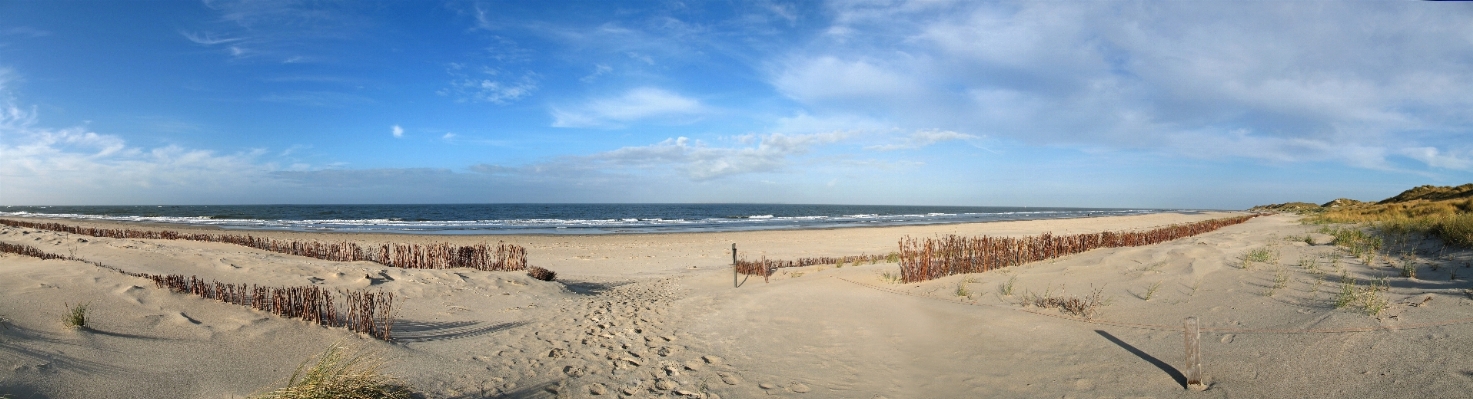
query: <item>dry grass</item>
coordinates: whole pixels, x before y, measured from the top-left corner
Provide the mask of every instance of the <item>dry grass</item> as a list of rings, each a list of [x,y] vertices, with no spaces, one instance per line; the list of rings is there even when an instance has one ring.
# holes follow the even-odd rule
[[[286,399],[299,399],[334,398],[357,399],[400,398],[411,398],[410,391],[394,379],[381,373],[383,362],[376,357],[366,354],[356,354],[339,344],[334,344],[317,356],[314,364],[310,358],[302,363],[294,372],[284,387],[255,398]]]
[[[1047,309],[1057,309],[1066,314],[1088,319],[1097,315],[1101,307],[1108,305],[1109,301],[1102,296],[1103,288],[1098,288],[1082,298],[1074,296],[1056,296],[1049,292],[1039,295],[1028,293],[1024,294],[1023,302],[1024,306],[1034,306]]]

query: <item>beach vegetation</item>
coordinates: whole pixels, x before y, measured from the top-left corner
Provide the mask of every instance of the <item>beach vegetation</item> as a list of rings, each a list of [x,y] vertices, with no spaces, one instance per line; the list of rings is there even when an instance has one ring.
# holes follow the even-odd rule
[[[1163,282],[1158,281],[1150,285],[1146,290],[1142,298],[1142,299],[1146,301],[1150,301],[1155,294],[1159,289]]]
[[[1417,275],[1415,262],[1409,261],[1403,261],[1401,268],[1400,267],[1401,276],[1412,279],[1416,279]]]
[[[88,327],[88,310],[89,304],[83,303],[77,305],[65,304],[67,311],[63,318],[63,324],[68,328],[79,329]]]
[[[1250,250],[1241,256],[1242,269],[1250,269],[1253,263],[1276,263],[1279,254],[1276,249],[1269,247],[1258,247]]]
[[[1341,275],[1340,289],[1335,299],[1335,308],[1339,309],[1348,307],[1355,303],[1357,298],[1357,289],[1358,285],[1355,280],[1347,275]]]
[[[550,270],[536,266],[529,266],[527,269],[527,274],[532,278],[543,281],[554,281],[556,278],[556,273]]]
[[[1002,295],[1011,297],[1014,293],[1014,289],[1017,278],[1016,276],[1012,276],[1005,282],[999,285],[999,290]]]
[[[383,361],[373,355],[364,353],[353,353],[339,343],[335,343],[322,353],[315,356],[315,362],[310,358],[297,367],[284,387],[262,395],[254,396],[263,399],[311,399],[324,398],[371,399],[398,399],[411,397],[411,391],[395,379],[382,373]]]
[[[1053,295],[1051,289],[1046,291],[1043,295],[1038,295],[1025,291],[1023,301],[1024,306],[1033,306],[1046,309],[1057,309],[1063,313],[1086,319],[1090,319],[1097,315],[1101,308],[1108,305],[1109,300],[1102,296],[1103,288],[1098,288],[1083,297],[1068,295]]]
[[[899,273],[887,271],[883,271],[880,276],[883,281],[890,283],[900,283],[901,281]]]
[[[1305,256],[1301,256],[1298,262],[1298,265],[1307,272],[1314,274],[1318,274],[1319,272],[1317,268],[1317,259],[1311,257]]]
[[[970,293],[967,287],[967,281],[963,281],[958,283],[954,294],[959,297],[969,297]]]
[[[1389,291],[1389,285],[1383,277],[1382,279],[1373,280],[1360,295],[1360,303],[1363,311],[1368,315],[1373,317],[1378,316],[1389,307],[1389,301],[1383,293]]]
[[[1188,295],[1194,297],[1196,292],[1200,289],[1202,282],[1201,280],[1197,280],[1191,287],[1190,286],[1191,290]]]

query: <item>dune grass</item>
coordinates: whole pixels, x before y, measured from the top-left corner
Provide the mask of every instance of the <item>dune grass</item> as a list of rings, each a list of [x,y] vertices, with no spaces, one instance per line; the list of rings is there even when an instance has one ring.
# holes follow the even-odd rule
[[[67,328],[78,329],[88,327],[88,304],[79,304],[75,305],[66,304],[67,312],[63,318],[63,323]]]
[[[1415,201],[1407,203],[1394,203],[1332,209],[1306,218],[1306,222],[1318,224],[1345,223],[1371,225],[1377,230],[1390,235],[1403,235],[1414,233],[1437,237],[1449,245],[1464,247],[1473,247],[1473,199],[1432,201]]]
[[[360,353],[355,354],[339,343],[335,343],[322,353],[314,357],[316,361],[309,359],[298,366],[284,387],[266,394],[253,396],[262,399],[311,399],[324,398],[363,399],[388,399],[411,398],[411,392],[397,381],[381,372],[383,362],[374,356]]]

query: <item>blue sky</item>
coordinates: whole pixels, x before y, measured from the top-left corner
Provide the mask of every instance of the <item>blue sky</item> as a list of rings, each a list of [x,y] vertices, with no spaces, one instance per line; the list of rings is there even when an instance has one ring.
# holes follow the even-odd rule
[[[589,2],[396,1],[0,2],[0,204],[494,203],[499,202],[722,202],[1204,208],[1237,209],[1263,203],[1348,197],[1375,201],[1420,184],[1456,185],[1473,178],[1473,4],[1421,2],[1049,2],[911,1]]]

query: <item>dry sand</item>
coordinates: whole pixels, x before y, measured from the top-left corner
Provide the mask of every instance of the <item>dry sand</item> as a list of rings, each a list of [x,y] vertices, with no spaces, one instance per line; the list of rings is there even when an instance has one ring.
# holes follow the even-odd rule
[[[881,276],[899,269],[892,263],[781,269],[768,284],[751,278],[734,287],[729,246],[736,242],[743,257],[785,258],[890,253],[901,236],[1061,234],[1136,229],[1233,215],[1169,213],[1137,216],[950,225],[791,231],[583,236],[447,236],[248,232],[285,238],[373,242],[449,241],[470,243],[502,240],[528,247],[530,262],[559,272],[559,282],[539,282],[519,272],[396,269],[368,262],[335,262],[278,254],[227,244],[161,240],[109,239],[17,228],[0,228],[0,241],[24,244],[137,272],[182,274],[237,283],[380,289],[400,297],[394,343],[154,288],[150,282],[77,262],[0,255],[0,315],[10,320],[0,332],[0,393],[16,398],[237,397],[261,392],[282,383],[299,363],[335,342],[346,342],[389,359],[386,371],[429,397],[717,397],[878,398],[1067,397],[1467,397],[1473,390],[1473,303],[1467,296],[1473,253],[1431,249],[1414,258],[1418,278],[1403,278],[1381,258],[1369,266],[1334,246],[1307,244],[1300,238],[1315,229],[1289,216],[1262,217],[1203,235],[1146,247],[1105,249],[1009,269],[899,285]],[[1342,273],[1365,282],[1386,276],[1388,308],[1375,318],[1356,308],[1334,308]],[[1203,363],[1210,389],[1202,393],[1183,389],[1181,320],[1189,315],[1201,318]],[[1027,295],[1083,295],[1098,288],[1110,302],[1089,322],[1021,304]],[[91,304],[91,329],[69,331],[60,322],[67,304]],[[1277,254],[1274,261],[1243,263],[1243,255],[1258,248]],[[177,226],[131,225],[135,228],[191,230]]]

